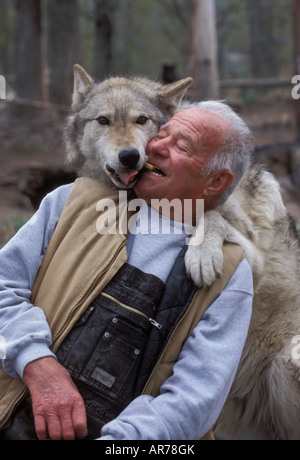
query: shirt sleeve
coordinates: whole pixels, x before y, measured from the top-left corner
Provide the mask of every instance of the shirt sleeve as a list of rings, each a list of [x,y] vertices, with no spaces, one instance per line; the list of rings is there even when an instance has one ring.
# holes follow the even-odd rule
[[[45,315],[41,309],[32,305],[30,301],[32,287],[43,257],[67,198],[71,190],[72,184],[59,188],[45,197],[41,204],[39,209],[34,215],[7,244],[0,252],[0,336],[5,348],[5,355],[1,365],[6,372],[13,377],[23,377],[24,368],[29,362],[44,356],[54,356],[49,348],[52,340],[51,333]]]
[[[251,316],[253,295],[252,273],[247,261],[243,260],[227,285],[216,301],[210,306],[184,345],[174,368],[174,373],[161,387],[160,395],[154,398],[148,395],[142,395],[133,400],[119,416],[102,428],[100,440],[197,440],[204,436],[216,422],[230,390],[240,359],[248,331]]]

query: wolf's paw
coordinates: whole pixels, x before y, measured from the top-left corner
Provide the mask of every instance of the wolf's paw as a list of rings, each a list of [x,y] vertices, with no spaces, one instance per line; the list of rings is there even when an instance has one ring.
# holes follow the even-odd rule
[[[223,257],[222,246],[207,245],[204,243],[201,245],[189,245],[185,257],[185,263],[187,272],[197,286],[207,288],[211,286],[216,279],[220,277],[223,267]]]

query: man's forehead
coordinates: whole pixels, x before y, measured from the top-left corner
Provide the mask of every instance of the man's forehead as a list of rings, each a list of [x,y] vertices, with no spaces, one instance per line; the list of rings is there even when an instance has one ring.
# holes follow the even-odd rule
[[[193,143],[194,140],[192,136],[186,132],[183,132],[185,131],[179,129],[176,133],[175,132],[176,137],[185,139],[186,140],[191,143]],[[164,125],[160,128],[160,131],[166,132],[168,134],[172,128],[172,122],[171,124],[170,121]]]
[[[204,108],[200,108],[192,108],[186,109],[176,113],[168,122],[161,127],[161,130],[169,130],[171,125],[177,123],[185,124],[185,123],[189,124],[195,128],[199,128],[205,125],[214,124],[220,125],[224,128],[230,127],[231,122],[222,115],[211,110]]]
[[[161,131],[187,139],[196,148],[200,142],[202,148],[206,149],[208,151],[215,151],[224,140],[231,126],[230,121],[220,114],[205,108],[199,108],[198,107],[184,110],[177,113],[164,125],[161,127]]]

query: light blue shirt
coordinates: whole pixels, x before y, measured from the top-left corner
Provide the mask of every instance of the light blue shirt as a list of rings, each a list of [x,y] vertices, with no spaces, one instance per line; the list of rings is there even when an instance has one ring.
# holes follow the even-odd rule
[[[163,216],[143,202],[140,210],[137,215],[137,222],[134,231],[130,232],[128,236],[127,247],[128,263],[135,266],[145,273],[150,273],[158,277],[165,283],[179,253],[182,248],[185,244],[190,235],[186,233],[186,229],[181,222],[177,222]]]
[[[209,308],[183,347],[175,366],[173,375],[162,385],[160,395],[155,398],[145,395],[138,397],[114,420],[103,427],[101,439],[130,440],[142,440],[146,439],[159,440],[188,440],[201,438],[215,422],[227,397],[235,375],[247,334],[251,315],[253,294],[252,275],[248,262],[244,259],[219,297]],[[0,335],[4,337],[6,357],[2,361],[3,368],[10,376],[22,378],[25,366],[33,360],[47,356],[54,356],[50,349],[52,336],[43,311],[30,303],[31,289],[42,259],[72,186],[71,184],[57,189],[44,199],[38,211],[8,244],[0,252]],[[173,241],[170,245],[173,258],[180,247]],[[130,241],[130,255],[134,254],[134,241]],[[168,271],[171,264],[166,264],[162,278]]]

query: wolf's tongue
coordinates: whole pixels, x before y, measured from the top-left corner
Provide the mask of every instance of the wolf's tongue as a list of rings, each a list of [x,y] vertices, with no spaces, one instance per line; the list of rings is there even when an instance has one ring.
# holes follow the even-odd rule
[[[121,181],[126,185],[128,185],[139,172],[140,171],[134,170],[136,171],[124,172],[119,172],[118,175]]]

